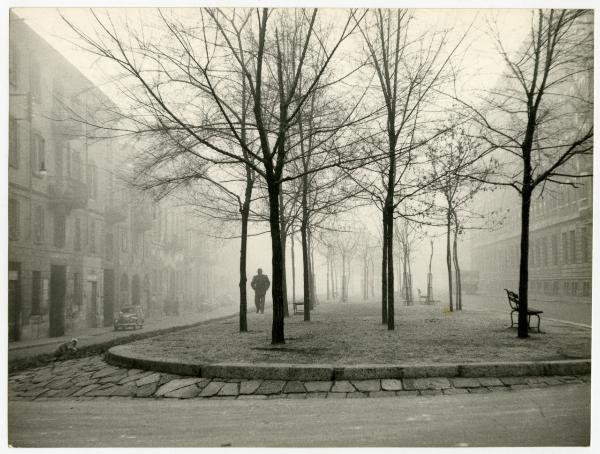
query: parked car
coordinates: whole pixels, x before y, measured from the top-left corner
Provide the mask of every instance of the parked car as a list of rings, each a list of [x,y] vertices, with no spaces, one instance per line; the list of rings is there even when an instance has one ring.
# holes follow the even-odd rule
[[[121,308],[118,314],[114,320],[114,329],[116,330],[125,329],[130,327],[134,329],[142,328],[144,324],[144,317],[143,312],[141,306],[128,305]]]

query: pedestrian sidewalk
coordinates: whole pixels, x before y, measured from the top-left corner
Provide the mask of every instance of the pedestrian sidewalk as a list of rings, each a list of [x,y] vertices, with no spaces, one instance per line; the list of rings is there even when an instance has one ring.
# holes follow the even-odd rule
[[[115,331],[113,327],[88,328],[84,331],[72,333],[66,336],[35,339],[8,343],[8,361],[15,359],[53,352],[58,345],[74,337],[78,339],[78,347],[84,347],[109,341],[115,339],[131,336],[133,334],[146,334],[170,328],[189,326],[200,322],[232,315],[236,313],[237,308],[233,306],[219,307],[209,312],[195,313],[177,316],[164,316],[160,318],[147,319],[143,328],[138,330]]]

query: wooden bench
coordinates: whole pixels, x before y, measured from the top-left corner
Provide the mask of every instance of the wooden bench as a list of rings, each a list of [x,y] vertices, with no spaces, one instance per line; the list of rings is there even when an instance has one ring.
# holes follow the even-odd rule
[[[511,316],[511,329],[514,325],[513,314],[516,312],[518,315],[519,309],[519,296],[515,293],[509,290],[504,289],[507,293],[507,295],[511,309],[510,318]],[[540,315],[543,311],[532,308],[528,308],[527,312],[528,326],[530,329],[530,320],[531,316],[535,316],[538,320],[537,327],[537,331],[540,332]]]
[[[294,315],[299,314],[303,314],[304,312],[304,302],[293,302],[293,311]]]

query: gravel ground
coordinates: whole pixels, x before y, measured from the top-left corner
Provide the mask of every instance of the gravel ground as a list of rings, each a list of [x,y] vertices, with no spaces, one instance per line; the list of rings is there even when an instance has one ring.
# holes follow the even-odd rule
[[[338,304],[322,303],[312,314],[312,322],[304,322],[302,315],[290,316],[285,323],[286,345],[270,345],[271,314],[248,313],[249,332],[243,333],[238,332],[237,319],[212,322],[201,326],[132,343],[131,347],[136,352],[190,362],[206,363],[217,362],[248,362],[357,364],[398,363],[407,364],[447,362],[458,363],[493,361],[529,361],[591,358],[591,330],[542,319],[542,333],[532,332],[528,339],[523,340],[516,337],[516,329],[509,329],[509,314],[491,313],[466,310],[450,313],[440,306],[416,306],[396,308],[396,330],[390,332],[380,321],[378,304]]]

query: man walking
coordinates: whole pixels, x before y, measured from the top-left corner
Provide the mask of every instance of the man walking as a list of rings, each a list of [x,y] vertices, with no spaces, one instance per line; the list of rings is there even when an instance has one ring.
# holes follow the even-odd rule
[[[255,292],[255,298],[256,312],[264,313],[265,294],[270,285],[269,278],[263,274],[261,267],[257,271],[258,274],[254,276],[251,282],[251,286]]]

